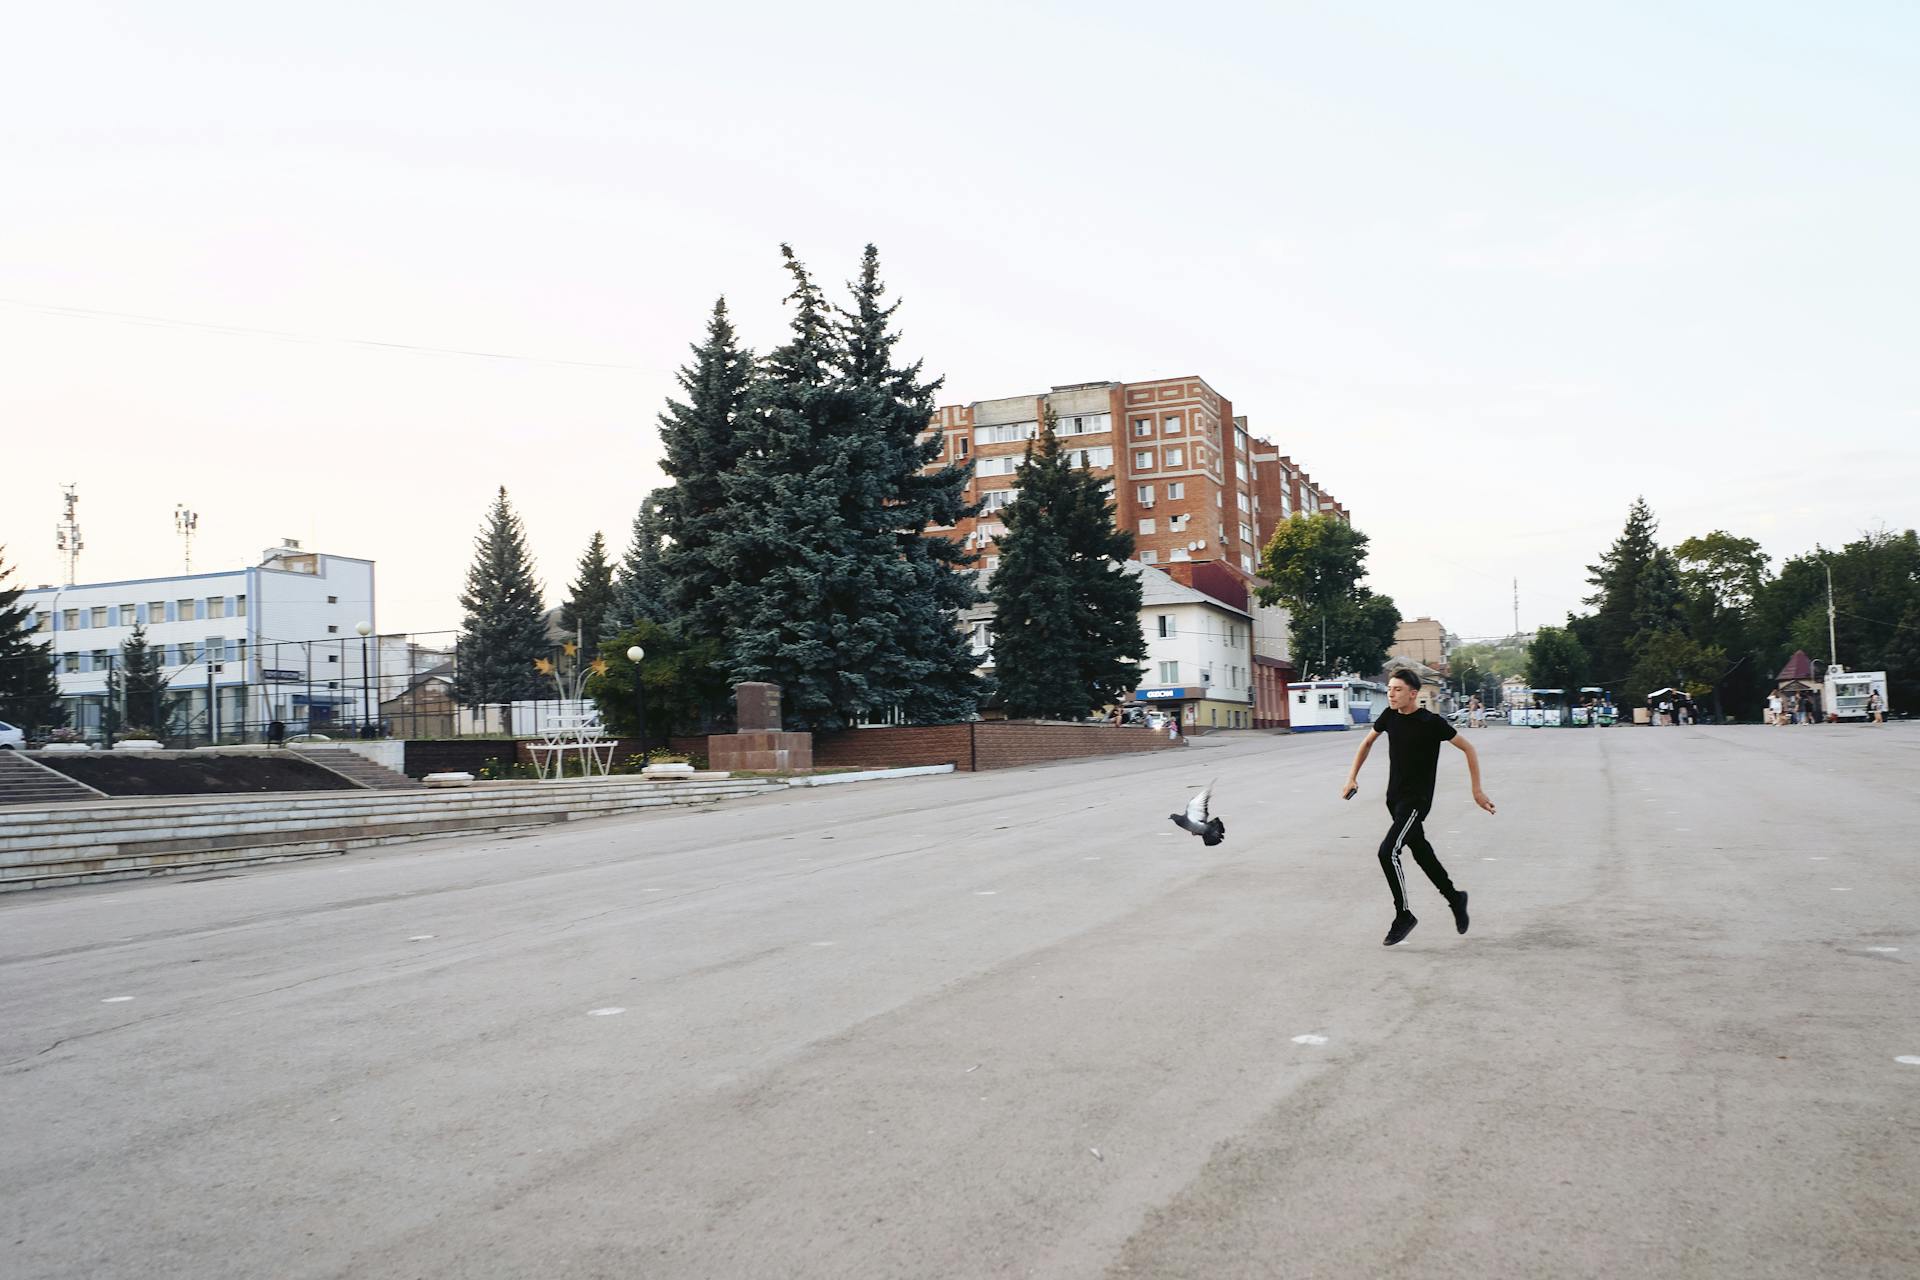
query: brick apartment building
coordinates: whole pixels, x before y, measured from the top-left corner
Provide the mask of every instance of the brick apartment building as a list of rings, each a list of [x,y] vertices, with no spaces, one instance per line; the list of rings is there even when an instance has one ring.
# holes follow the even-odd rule
[[[980,553],[987,572],[997,565],[997,540],[1006,530],[995,514],[1015,497],[1014,473],[1050,407],[1055,415],[1057,436],[1079,464],[1106,478],[1115,502],[1115,521],[1135,534],[1135,559],[1236,608],[1245,610],[1262,549],[1279,523],[1297,512],[1330,512],[1350,521],[1349,511],[1271,442],[1250,435],[1245,417],[1235,417],[1231,402],[1196,375],[1139,382],[1096,382],[1054,386],[1049,392],[939,407],[929,426],[945,438],[941,462],[973,461],[975,474],[966,496],[984,503],[980,514],[945,532]],[[1284,683],[1292,668],[1280,658],[1251,652],[1256,723],[1266,728],[1286,721]]]
[[[1298,512],[1328,511],[1350,520],[1349,512],[1270,442],[1250,436],[1245,417],[1234,417],[1231,403],[1197,376],[1132,383],[1106,382],[1059,385],[1048,392],[937,408],[931,426],[945,437],[944,461],[973,461],[976,471],[967,496],[984,502],[982,513],[950,530],[993,565],[997,538],[1006,530],[994,515],[1015,496],[1013,476],[1048,407],[1055,411],[1061,443],[1084,465],[1107,478],[1116,503],[1116,520],[1135,535],[1136,557],[1148,566],[1220,560],[1251,579],[1263,546],[1279,522]]]

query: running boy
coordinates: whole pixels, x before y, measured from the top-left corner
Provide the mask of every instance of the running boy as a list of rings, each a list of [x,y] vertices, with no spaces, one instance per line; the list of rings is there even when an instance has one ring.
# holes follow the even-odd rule
[[[1448,902],[1460,934],[1468,932],[1467,892],[1455,888],[1424,835],[1423,822],[1432,807],[1440,744],[1449,740],[1466,755],[1474,803],[1492,815],[1496,806],[1481,789],[1478,758],[1474,747],[1440,716],[1417,706],[1420,678],[1408,667],[1395,671],[1387,683],[1390,709],[1373,722],[1355,757],[1343,788],[1343,798],[1350,798],[1357,789],[1357,777],[1378,735],[1389,737],[1389,780],[1385,799],[1394,821],[1377,854],[1391,889],[1396,915],[1383,943],[1389,947],[1403,942],[1418,922],[1409,908],[1401,857],[1402,846],[1411,848],[1417,863]]]

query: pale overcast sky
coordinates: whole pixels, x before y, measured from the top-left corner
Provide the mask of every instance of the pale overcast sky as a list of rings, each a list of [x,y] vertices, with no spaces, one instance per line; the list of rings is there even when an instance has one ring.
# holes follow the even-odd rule
[[[509,486],[555,604],[594,529],[619,550],[640,497],[659,481],[655,415],[718,293],[759,349],[783,338],[781,239],[837,283],[871,239],[903,307],[904,347],[946,378],[943,403],[1036,392],[1058,383],[1200,374],[1346,504],[1372,538],[1373,586],[1466,636],[1508,632],[1517,577],[1523,627],[1561,620],[1636,493],[1649,498],[1670,541],[1719,527],[1758,538],[1776,558],[1917,520],[1920,12],[1905,4],[954,5],[327,4],[12,5],[0,99],[0,425],[6,481],[0,543],[26,585],[56,581],[60,482],[80,482],[84,582],[175,572],[174,504],[201,513],[196,569],[243,565],[281,537],[378,562],[382,630],[452,630],[473,539],[497,484]]]

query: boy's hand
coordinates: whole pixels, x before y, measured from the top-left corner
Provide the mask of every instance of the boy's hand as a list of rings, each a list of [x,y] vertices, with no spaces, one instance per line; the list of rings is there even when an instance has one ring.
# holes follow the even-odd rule
[[[1496,813],[1496,807],[1489,797],[1482,790],[1475,788],[1472,793],[1474,801],[1478,806],[1490,814]]]

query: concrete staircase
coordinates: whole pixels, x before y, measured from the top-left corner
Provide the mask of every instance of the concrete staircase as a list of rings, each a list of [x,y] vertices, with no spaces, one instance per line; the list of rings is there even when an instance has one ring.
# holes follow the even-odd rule
[[[469,835],[788,791],[783,780],[717,778],[708,776],[670,780],[626,776],[546,782],[495,782],[443,789],[279,793],[230,797],[125,798],[0,810],[0,892],[167,874],[197,872],[341,853],[349,850],[436,836]]]
[[[421,784],[348,748],[317,748],[304,746],[298,749],[301,756],[318,764],[364,788],[378,790],[417,789]]]
[[[0,806],[63,804],[101,799],[105,793],[34,761],[23,752],[15,750],[0,750]]]

